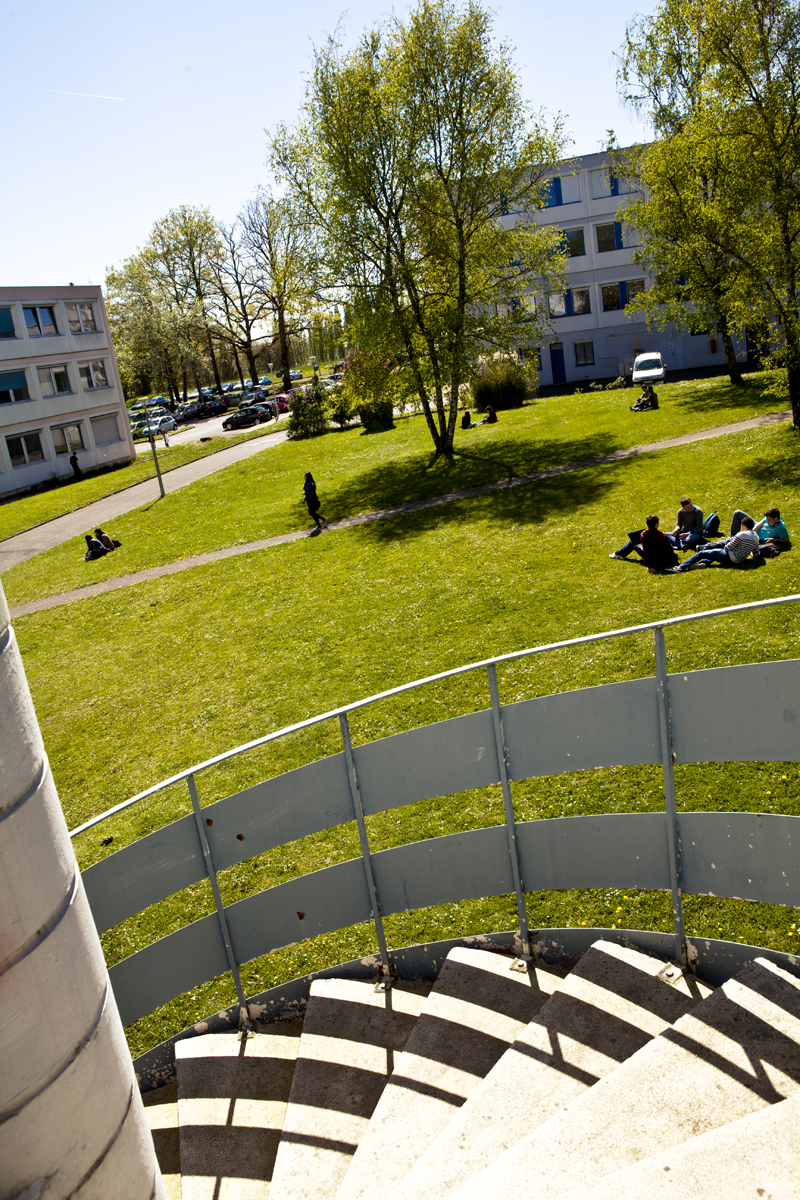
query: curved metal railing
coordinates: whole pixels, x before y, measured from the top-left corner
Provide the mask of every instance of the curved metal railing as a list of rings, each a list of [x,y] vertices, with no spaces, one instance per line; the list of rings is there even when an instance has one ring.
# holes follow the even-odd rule
[[[525,894],[548,889],[610,887],[664,889],[672,893],[674,926],[670,949],[687,963],[698,953],[684,935],[683,891],[800,906],[800,818],[746,813],[676,812],[674,765],[690,761],[800,761],[800,659],[667,674],[664,632],[670,626],[797,602],[800,596],[789,596],[677,617],[513,652],[429,676],[288,726],[178,773],[82,824],[72,836],[185,779],[194,811],[109,856],[82,873],[99,932],[206,877],[213,890],[216,910],[111,966],[109,974],[125,1025],[191,989],[230,970],[243,1012],[248,1011],[238,965],[289,944],[367,920],[374,922],[382,973],[393,969],[382,920],[388,914],[449,902],[513,892],[520,924],[514,945],[525,956],[535,950],[528,927]],[[516,821],[510,785],[515,780],[598,767],[661,764],[665,811]],[[496,665],[529,656],[644,632],[654,632],[654,675],[502,705]],[[487,670],[490,707],[353,747],[347,714],[401,693],[476,670]],[[366,817],[425,799],[500,783],[505,823],[374,852],[370,849]],[[288,842],[356,820],[362,855],[223,905],[217,873]],[[201,807],[195,778],[208,768],[321,722],[338,718],[343,750]]]

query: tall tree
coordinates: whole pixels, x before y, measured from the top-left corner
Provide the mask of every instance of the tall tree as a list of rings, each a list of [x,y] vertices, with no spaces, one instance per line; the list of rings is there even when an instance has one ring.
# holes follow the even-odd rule
[[[266,330],[265,323],[273,308],[263,289],[260,274],[245,236],[244,218],[240,216],[231,226],[220,221],[217,226],[222,254],[210,261],[216,299],[216,315],[215,331],[220,340],[231,348],[238,366],[239,362],[238,351],[246,356],[252,383],[256,384],[258,376],[255,356],[264,340],[271,338],[271,330]]]
[[[352,315],[347,337],[399,357],[405,363],[411,387],[418,393],[437,453],[452,453],[460,391],[486,353],[534,346],[548,329],[545,311],[519,303],[521,295],[539,286],[549,291],[560,283],[563,258],[557,231],[536,225],[546,170],[564,151],[561,124],[534,117],[522,100],[508,47],[493,48],[491,15],[477,0],[419,0],[405,21],[397,17],[365,33],[354,50],[345,54],[335,38],[317,52],[301,121],[295,130],[280,129],[272,144],[273,164],[324,236],[326,261]]]
[[[264,188],[248,204],[241,217],[243,242],[248,251],[254,267],[254,287],[273,315],[276,328],[280,365],[285,391],[291,388],[289,341],[305,329],[304,316],[318,290],[318,263],[312,227],[296,204],[289,197],[275,198]]]
[[[786,367],[788,391],[796,426],[800,426],[800,170],[800,6],[796,0],[663,0],[651,16],[638,19],[630,29],[623,53],[622,79],[627,98],[649,116],[658,134],[684,152],[697,180],[702,182],[704,164],[713,163],[715,199],[709,206],[712,219],[703,226],[706,246],[719,255],[723,268],[725,310],[739,328],[749,325],[769,330],[776,350]]]

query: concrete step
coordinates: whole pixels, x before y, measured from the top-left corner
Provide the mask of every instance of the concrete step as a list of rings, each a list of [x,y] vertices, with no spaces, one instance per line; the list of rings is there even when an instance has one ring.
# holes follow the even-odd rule
[[[418,1200],[434,1200],[448,1195],[534,1130],[692,1008],[713,990],[692,978],[687,978],[664,962],[615,944],[599,940],[584,954],[576,966],[437,1137],[403,1181],[403,1189]]]
[[[302,1025],[300,1021],[263,1027],[268,1030],[240,1040],[238,1034],[209,1034],[175,1043],[178,1087],[178,1113],[183,1200],[266,1200],[271,1175],[289,1094]]]
[[[393,1070],[338,1193],[342,1200],[357,1200],[362,1197],[378,1200],[388,1196],[496,1062],[557,987],[563,974],[532,967],[525,974],[513,971],[510,958],[480,950],[457,948],[451,950],[402,1053],[398,1055]]]
[[[335,1195],[394,1067],[395,1056],[402,1051],[431,989],[430,983],[396,983],[386,992],[377,992],[372,984],[353,980],[329,979],[313,981],[288,1104],[270,1188],[270,1200],[300,1200],[312,1194],[318,1200]]]
[[[484,1200],[504,1196],[519,1184],[520,1168],[525,1170],[526,1190],[540,1200],[593,1184],[612,1172],[671,1148],[797,1093],[800,1088],[800,981],[763,959],[757,959],[613,1071],[454,1193],[458,1200]]]
[[[173,1083],[144,1094],[142,1098],[166,1192],[167,1200],[182,1200],[180,1153],[178,1118],[177,1084]]]
[[[800,1193],[800,1098],[794,1096],[608,1176],[595,1186],[570,1192],[570,1200],[672,1200],[688,1195],[694,1200],[758,1200],[794,1200]]]

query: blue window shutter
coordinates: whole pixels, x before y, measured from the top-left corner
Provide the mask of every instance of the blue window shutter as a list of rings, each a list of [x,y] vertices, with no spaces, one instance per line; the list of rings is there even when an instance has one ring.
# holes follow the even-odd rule
[[[614,222],[614,229],[615,249],[623,249],[622,227],[620,222]]]
[[[513,310],[517,309],[521,307],[521,300],[517,297],[511,297],[511,309]]]
[[[10,372],[0,373],[0,390],[15,389],[23,389],[27,387],[26,375],[24,371]]]
[[[619,282],[620,300],[620,307],[623,308],[628,304],[628,291],[626,282]]]
[[[15,336],[15,330],[11,310],[0,308],[0,336]]]
[[[543,204],[545,208],[553,207],[555,204],[554,181],[549,179],[546,183],[542,193],[543,199]]]
[[[565,316],[574,316],[574,306],[573,293],[571,290],[567,290],[565,294]]]
[[[610,190],[612,196],[616,196],[619,194],[618,185],[618,180],[613,172],[609,172],[609,176]]]
[[[555,206],[561,206],[563,203],[562,194],[561,179],[557,177],[552,180],[554,198],[553,202]]]
[[[499,200],[500,206],[500,211],[501,215],[508,215],[509,211],[507,198],[506,194],[501,192]]]

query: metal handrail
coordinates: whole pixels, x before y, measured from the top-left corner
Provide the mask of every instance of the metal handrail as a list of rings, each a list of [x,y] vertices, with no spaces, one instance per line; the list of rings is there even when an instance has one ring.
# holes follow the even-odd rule
[[[340,717],[367,706],[438,681],[534,655],[652,630],[656,630],[709,618],[800,601],[800,594],[780,597],[675,617],[543,645],[487,658],[406,683],[290,725],[196,764],[125,800],[70,831],[69,837],[73,838],[142,800],[211,767],[215,766],[246,752],[331,719]]]

